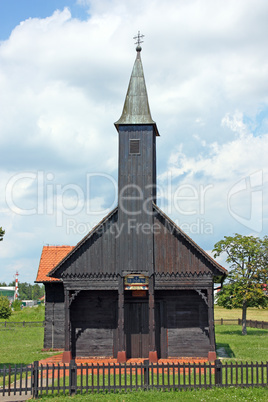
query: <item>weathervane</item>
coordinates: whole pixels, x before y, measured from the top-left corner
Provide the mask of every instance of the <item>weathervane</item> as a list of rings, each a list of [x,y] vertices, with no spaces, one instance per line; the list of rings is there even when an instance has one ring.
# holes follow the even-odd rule
[[[142,48],[141,48],[140,44],[144,42],[145,41],[140,40],[145,36],[143,35],[142,34],[141,36],[140,31],[138,31],[138,35],[132,38],[138,41],[135,42],[136,46],[137,45],[136,49],[137,51],[141,51]]]

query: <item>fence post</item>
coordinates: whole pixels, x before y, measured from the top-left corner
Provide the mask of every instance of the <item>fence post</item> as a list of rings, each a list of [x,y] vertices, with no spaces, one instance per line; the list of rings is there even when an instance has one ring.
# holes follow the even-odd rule
[[[32,378],[32,391],[33,399],[36,399],[38,396],[38,376],[39,374],[38,369],[39,363],[38,361],[34,361],[33,365]]]
[[[149,360],[145,360],[144,363],[144,384],[145,388],[148,388],[149,382]]]
[[[75,361],[76,360],[71,360],[69,366],[69,394],[71,395],[76,394],[76,392],[77,386],[76,388],[77,382],[77,372],[76,368],[77,368]]]
[[[221,318],[221,325],[223,325],[223,318]]]
[[[218,386],[222,386],[222,364],[220,360],[218,359],[216,360],[215,361],[215,385]]]
[[[11,386],[11,366],[9,363],[9,369],[8,373],[9,371],[8,382],[8,396],[10,396]]]

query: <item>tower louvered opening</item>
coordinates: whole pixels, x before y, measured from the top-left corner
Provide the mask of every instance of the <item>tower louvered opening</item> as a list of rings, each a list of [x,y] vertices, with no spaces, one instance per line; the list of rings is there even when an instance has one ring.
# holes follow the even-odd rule
[[[130,139],[129,146],[129,153],[132,154],[140,154],[140,140],[134,139]]]

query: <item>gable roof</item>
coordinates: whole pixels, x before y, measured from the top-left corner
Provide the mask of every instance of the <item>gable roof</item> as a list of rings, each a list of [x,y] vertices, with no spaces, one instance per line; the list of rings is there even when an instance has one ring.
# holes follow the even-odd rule
[[[42,252],[39,265],[36,281],[36,283],[53,282],[60,282],[60,279],[54,278],[47,276],[52,269],[75,247],[71,246],[44,246]]]
[[[103,218],[86,236],[84,236],[80,242],[78,242],[76,246],[71,248],[71,249],[62,259],[58,261],[58,263],[53,266],[48,273],[52,276],[57,272],[64,263],[64,262],[81,248],[86,242],[88,240],[92,237],[95,233],[100,232],[100,228],[114,216],[118,211],[118,207],[116,207]],[[57,280],[59,279],[54,278]]]
[[[228,271],[214,260],[214,259],[192,240],[180,227],[176,225],[174,221],[170,218],[154,203],[153,202],[153,207],[155,211],[161,215],[165,221],[169,223],[173,228],[175,232],[181,236],[199,253],[210,263],[218,270],[220,275],[222,275],[226,276],[228,273]]]
[[[67,246],[59,247],[54,247],[54,252],[58,251],[57,258],[54,256],[54,260],[49,263],[46,263],[46,268],[45,275],[42,276],[42,281],[59,281],[58,276],[62,269],[64,270],[65,262],[77,254],[77,257],[87,241],[94,238],[93,236],[102,233],[100,236],[102,236],[103,232],[100,228],[114,219],[118,211],[118,207],[117,207],[107,215],[74,247]],[[154,211],[162,217],[167,224],[167,226],[172,228],[173,233],[177,233],[179,236],[183,237],[185,241],[215,269],[214,273],[217,277],[226,276],[228,272],[226,269],[219,264],[207,253],[199,246],[182,230],[160,209],[157,205],[153,203]],[[44,264],[41,256],[40,267],[42,268]],[[43,259],[48,258],[44,253]],[[38,272],[38,276],[37,280],[39,280],[40,276]],[[48,278],[46,275],[53,276]],[[46,250],[45,246],[43,254]],[[53,253],[52,249],[50,253]]]

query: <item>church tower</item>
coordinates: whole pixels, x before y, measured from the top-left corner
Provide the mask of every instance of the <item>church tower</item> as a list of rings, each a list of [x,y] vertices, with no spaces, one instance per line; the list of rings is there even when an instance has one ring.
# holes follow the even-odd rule
[[[156,138],[159,134],[156,124],[152,119],[150,111],[141,58],[141,50],[140,43],[138,39],[137,54],[131,76],[121,117],[115,124],[119,134],[119,161],[118,184],[118,222],[121,233],[119,240],[118,252],[119,258],[119,272],[124,275],[131,272],[144,274],[150,277],[153,273],[153,235],[152,231],[153,223],[153,202],[156,202]]]
[[[123,362],[127,359],[125,350],[130,348],[125,343],[124,332],[143,332],[148,335],[148,343],[145,352],[147,356],[149,348],[149,361],[157,361],[157,353],[155,349],[155,329],[154,276],[154,235],[153,231],[154,217],[153,205],[156,201],[156,138],[159,134],[156,124],[152,119],[150,111],[141,57],[140,36],[138,33],[138,45],[136,49],[137,53],[129,84],[121,117],[115,124],[119,134],[118,198],[118,224],[120,232],[117,245],[117,252],[118,270],[120,276],[118,294],[118,360]],[[137,291],[125,293],[125,289],[134,289],[143,288],[144,296],[148,303],[127,303]],[[133,316],[143,316],[142,320],[135,320]],[[128,318],[133,315],[132,321]]]

